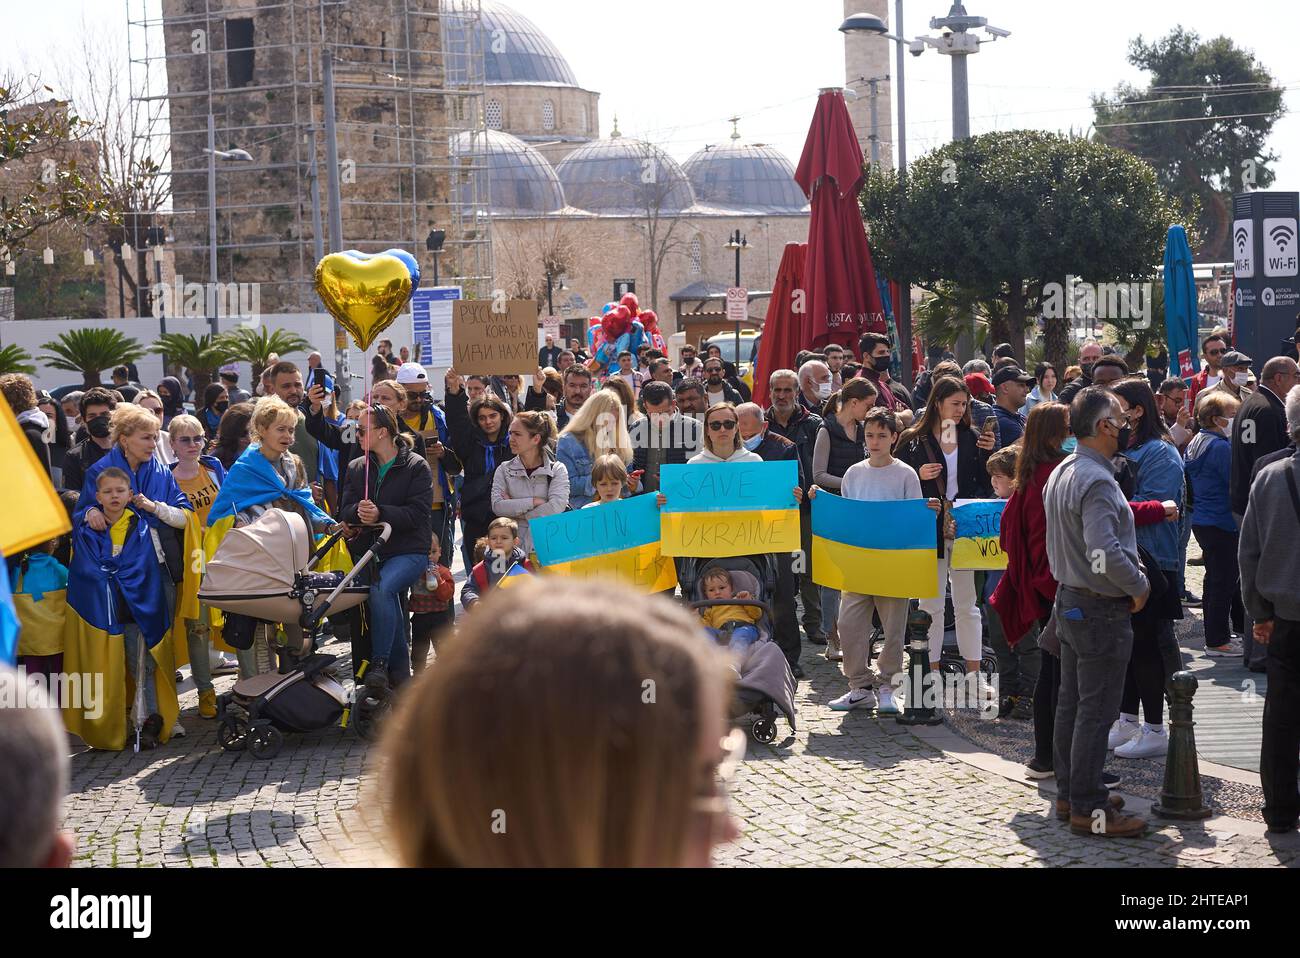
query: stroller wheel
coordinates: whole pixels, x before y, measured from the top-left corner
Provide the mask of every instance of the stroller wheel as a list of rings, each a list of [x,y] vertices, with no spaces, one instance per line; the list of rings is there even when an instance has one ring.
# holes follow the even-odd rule
[[[980,670],[986,677],[991,678],[998,672],[998,665],[996,655],[991,651],[986,649],[981,659],[980,666]]]
[[[388,702],[384,700],[377,700],[362,694],[357,700],[352,711],[351,723],[361,738],[366,741],[374,741],[378,736],[380,728],[389,710]]]
[[[755,740],[764,744],[769,744],[775,741],[777,733],[776,724],[773,720],[766,718],[762,718],[752,723],[751,732]]]
[[[239,751],[244,749],[247,743],[248,735],[248,726],[246,722],[228,713],[222,717],[218,730],[218,743],[224,751]]]
[[[251,729],[247,737],[248,749],[255,758],[266,760],[273,758],[280,750],[284,743],[284,737],[278,728],[270,724],[257,728]]]

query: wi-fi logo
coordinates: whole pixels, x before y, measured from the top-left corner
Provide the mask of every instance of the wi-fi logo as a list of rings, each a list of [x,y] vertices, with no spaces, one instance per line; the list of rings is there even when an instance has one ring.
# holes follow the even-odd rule
[[[1288,247],[1295,238],[1295,230],[1289,226],[1284,224],[1280,224],[1273,227],[1269,232],[1270,237],[1280,252],[1285,253]]]
[[[1239,253],[1245,254],[1248,238],[1248,233],[1245,228],[1238,226],[1234,233],[1234,241]]]

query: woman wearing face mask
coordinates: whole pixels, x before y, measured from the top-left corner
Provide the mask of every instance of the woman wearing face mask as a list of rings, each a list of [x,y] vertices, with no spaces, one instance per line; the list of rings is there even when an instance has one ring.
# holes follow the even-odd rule
[[[863,423],[867,414],[875,403],[878,392],[867,378],[855,378],[846,382],[842,389],[830,397],[821,411],[823,422],[815,441],[812,460],[813,483],[821,489],[839,494],[843,476],[851,466],[865,459]],[[827,658],[832,661],[842,660],[837,623],[840,604],[840,591],[822,586],[820,590],[823,622],[827,630]]]
[[[1239,585],[1238,550],[1238,529],[1230,508],[1229,497],[1232,429],[1240,404],[1225,394],[1208,394],[1198,405],[1199,431],[1187,448],[1186,469],[1195,503],[1193,532],[1205,558],[1205,575],[1203,604],[1206,653],[1212,657],[1227,657],[1241,654],[1240,646],[1234,644],[1232,632],[1244,632],[1244,612]]]
[[[206,437],[210,440],[216,437],[219,424],[222,416],[229,407],[228,393],[225,387],[219,383],[211,383],[205,389],[203,397],[203,407],[198,417],[203,424]]]
[[[1144,380],[1124,380],[1112,386],[1130,426],[1120,434],[1121,450],[1137,467],[1136,485],[1129,499],[1137,501],[1158,501],[1166,504],[1166,521],[1137,526],[1136,542],[1158,569],[1157,574],[1173,585],[1160,590],[1153,575],[1152,596],[1142,611],[1132,617],[1134,640],[1119,717],[1110,734],[1107,745],[1121,758],[1163,757],[1169,744],[1163,721],[1164,685],[1181,665],[1181,656],[1174,633],[1173,620],[1183,618],[1178,583],[1180,574],[1179,535],[1185,485],[1183,461],[1166,429],[1149,384]],[[1146,722],[1138,723],[1139,702]]]
[[[185,393],[180,382],[175,376],[167,376],[158,384],[157,394],[163,404],[163,412],[162,426],[165,430],[173,417],[184,413],[183,397]]]

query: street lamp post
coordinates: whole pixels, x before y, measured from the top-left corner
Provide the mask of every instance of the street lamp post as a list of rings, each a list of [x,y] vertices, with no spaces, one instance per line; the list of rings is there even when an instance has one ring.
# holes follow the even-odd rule
[[[735,287],[741,287],[741,253],[750,248],[746,238],[742,236],[740,230],[736,229],[723,248],[733,250],[735,254]],[[735,361],[734,366],[738,379],[740,371],[740,322],[738,319],[735,324]]]
[[[439,284],[439,260],[443,250],[446,234],[445,230],[435,229],[430,231],[426,239],[426,249],[433,255],[434,277],[433,284],[436,288]]]
[[[895,34],[888,33],[888,28],[880,18],[865,13],[855,14],[844,21],[839,29],[844,33],[866,32],[894,41],[896,48],[898,130],[897,135],[899,185],[905,200],[907,180],[906,117],[905,106],[905,51],[909,46],[903,35],[903,0],[895,0]],[[905,357],[902,366],[904,385],[910,389],[913,384],[913,373],[911,359],[912,330],[910,294],[910,284],[901,277],[897,277],[900,290],[900,301],[895,307],[900,355]],[[872,85],[872,107],[874,118],[875,100],[875,81]],[[873,165],[877,151],[876,140],[872,139]]]
[[[153,251],[155,279],[155,294],[152,299],[158,313],[160,337],[165,337],[167,333],[165,310],[165,298],[161,295],[162,275],[162,253],[166,240],[166,232],[164,228],[155,226],[148,228],[145,234],[147,247]],[[161,354],[164,375],[167,375],[168,358],[165,352]]]
[[[215,146],[215,118],[210,112],[207,117],[207,130],[208,146],[204,151],[208,156],[209,246],[209,289],[205,298],[208,309],[211,335],[215,338],[218,334],[217,305],[217,225],[216,202],[216,160],[252,162],[253,157],[244,149],[234,149],[226,151],[217,150]]]

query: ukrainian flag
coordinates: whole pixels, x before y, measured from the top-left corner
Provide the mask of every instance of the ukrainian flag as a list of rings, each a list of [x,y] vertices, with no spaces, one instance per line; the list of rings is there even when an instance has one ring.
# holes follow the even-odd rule
[[[819,489],[812,503],[812,576],[815,583],[834,589],[866,595],[906,598],[932,598],[938,596],[937,517],[925,500],[862,501],[843,498]]]
[[[768,553],[790,553],[800,550],[799,509],[792,490],[799,484],[798,463],[793,460],[766,462],[722,462],[679,465],[667,464],[661,468],[660,488],[667,501],[660,514],[660,539],[662,552],[667,555],[702,558],[740,556]]]
[[[615,502],[530,520],[529,527],[539,562],[548,573],[584,579],[615,579],[647,592],[660,592],[674,588],[677,583],[675,566],[671,558],[663,556],[660,547],[660,516],[655,495],[641,495]]]

